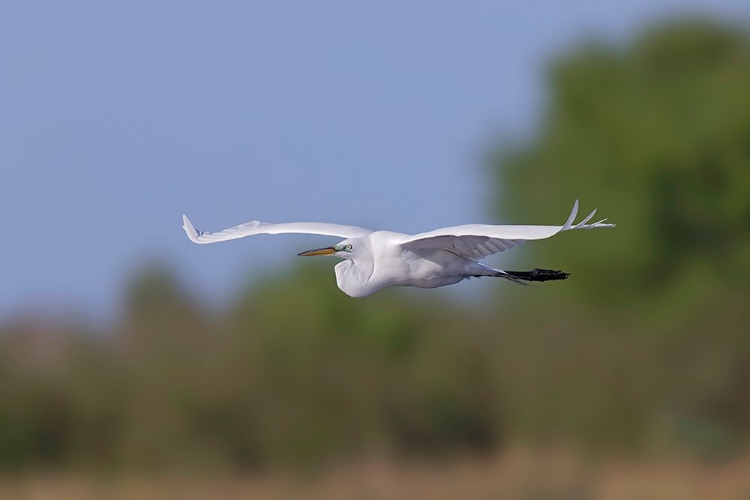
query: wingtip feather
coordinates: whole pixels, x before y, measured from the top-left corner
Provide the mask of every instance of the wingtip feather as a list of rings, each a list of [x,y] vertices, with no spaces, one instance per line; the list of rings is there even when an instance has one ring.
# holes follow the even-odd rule
[[[579,205],[579,201],[577,198],[574,203],[573,207],[568,219],[565,224],[564,223],[563,230],[564,230],[572,228],[572,225],[578,212]]]
[[[594,216],[598,210],[595,209],[585,218],[579,223],[574,225],[574,220],[577,215],[579,205],[579,201],[577,199],[574,204],[573,209],[566,223],[562,228],[563,231],[573,229],[587,229],[605,227],[615,227],[615,224],[605,223],[606,218],[598,222],[591,224],[587,224]]]
[[[200,234],[195,228],[190,220],[187,216],[183,214],[183,228],[187,235],[190,240],[196,243],[199,243],[199,238]]]
[[[594,209],[590,214],[574,227],[577,228],[581,228],[585,226],[587,222],[588,222],[593,218],[596,213],[597,209]]]

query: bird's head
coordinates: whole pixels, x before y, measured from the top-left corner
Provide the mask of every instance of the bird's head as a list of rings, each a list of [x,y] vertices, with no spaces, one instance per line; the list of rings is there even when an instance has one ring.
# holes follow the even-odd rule
[[[306,251],[298,254],[300,256],[317,256],[322,255],[329,256],[333,256],[344,259],[353,259],[356,254],[358,247],[357,242],[353,239],[347,239],[335,245]]]

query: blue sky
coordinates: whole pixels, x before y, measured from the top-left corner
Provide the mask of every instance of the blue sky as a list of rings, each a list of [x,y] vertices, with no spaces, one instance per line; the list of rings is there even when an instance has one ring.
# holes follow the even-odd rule
[[[544,63],[588,37],[622,42],[649,23],[678,14],[703,13],[729,19],[750,19],[750,3],[745,0],[593,2],[302,2],[70,1],[62,2],[8,1],[0,4],[0,194],[1,247],[0,320],[40,309],[56,312],[70,309],[95,318],[113,315],[128,276],[153,258],[168,262],[198,295],[219,304],[254,276],[286,264],[299,251],[331,240],[300,236],[262,237],[206,247],[190,244],[181,229],[181,213],[188,213],[199,228],[216,230],[253,219],[270,221],[319,220],[412,232],[467,222],[551,223],[555,221],[500,221],[490,216],[482,174],[481,154],[497,138],[529,135],[544,103]],[[597,200],[584,200],[584,209]]]

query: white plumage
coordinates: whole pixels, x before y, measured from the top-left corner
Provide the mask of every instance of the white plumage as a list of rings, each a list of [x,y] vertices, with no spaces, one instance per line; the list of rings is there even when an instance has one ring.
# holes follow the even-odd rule
[[[495,225],[471,224],[442,228],[414,235],[388,231],[372,231],[358,227],[326,223],[304,222],[274,224],[257,221],[252,221],[215,233],[197,231],[187,216],[183,216],[183,227],[191,241],[200,244],[213,243],[262,234],[306,233],[346,238],[337,245],[300,253],[304,256],[317,255],[329,255],[344,259],[334,267],[339,289],[353,297],[363,297],[389,286],[411,286],[423,288],[433,288],[456,283],[470,277],[488,276],[505,278],[521,284],[525,281],[542,281],[568,278],[568,273],[537,269],[526,272],[508,271],[490,268],[477,262],[490,255],[506,250],[526,241],[550,238],[560,232],[577,229],[588,229],[615,226],[602,220],[588,225],[596,210],[579,223],[573,224],[579,208],[576,200],[568,220],[562,226],[528,225]]]

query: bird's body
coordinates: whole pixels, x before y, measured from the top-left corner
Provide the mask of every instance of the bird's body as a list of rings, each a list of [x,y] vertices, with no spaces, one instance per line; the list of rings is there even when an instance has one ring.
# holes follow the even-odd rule
[[[411,235],[389,231],[377,231],[359,241],[359,245],[367,249],[368,259],[344,260],[335,266],[338,287],[351,296],[358,297],[365,296],[390,286],[408,286],[424,288],[434,288],[457,283],[468,277],[485,275],[490,276],[498,273],[494,270],[490,269],[471,259],[441,247],[421,248],[413,248],[406,244]]]
[[[389,286],[409,286],[423,288],[434,288],[457,283],[467,278],[487,276],[504,278],[515,282],[565,279],[569,274],[558,271],[536,270],[525,272],[515,272],[489,268],[478,262],[483,257],[506,250],[525,241],[548,238],[562,231],[615,226],[601,221],[591,224],[586,224],[593,216],[595,211],[580,223],[572,224],[578,209],[577,200],[567,222],[561,226],[509,226],[474,224],[443,228],[428,232],[412,235],[390,231],[370,231],[359,227],[322,223],[304,223],[271,224],[254,221],[216,233],[197,232],[187,217],[183,216],[183,227],[190,239],[199,244],[223,241],[259,234],[308,233],[347,238],[335,246],[304,252],[298,255],[331,255],[344,259],[335,266],[337,285],[346,294],[353,297],[364,297]]]
[[[425,288],[433,288],[456,283],[465,278],[468,267],[477,264],[472,261],[441,249],[433,249],[421,252],[421,256],[414,251],[404,247],[403,243],[408,239],[408,235],[389,231],[376,231],[369,235],[358,239],[357,246],[364,249],[362,254],[368,258],[360,259],[346,259],[334,266],[339,288],[350,296],[357,297],[366,296],[388,286],[411,286]]]

